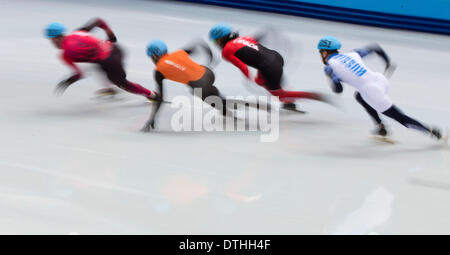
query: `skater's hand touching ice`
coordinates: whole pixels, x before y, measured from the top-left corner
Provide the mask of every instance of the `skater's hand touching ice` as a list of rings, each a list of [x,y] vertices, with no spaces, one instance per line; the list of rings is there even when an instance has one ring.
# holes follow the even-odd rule
[[[153,128],[154,130],[154,126],[155,122],[153,117],[152,119],[151,119],[148,121],[147,122],[141,130],[143,132],[150,132]]]
[[[58,83],[58,84],[55,89],[55,94],[60,95],[62,95],[65,91],[71,84],[75,82],[81,78],[81,75],[78,73],[74,75]]]

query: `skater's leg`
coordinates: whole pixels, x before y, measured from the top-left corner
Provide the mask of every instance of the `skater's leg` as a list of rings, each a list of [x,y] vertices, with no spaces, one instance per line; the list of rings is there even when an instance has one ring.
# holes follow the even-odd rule
[[[144,96],[151,99],[154,95],[151,91],[136,83],[131,82],[126,79],[126,73],[123,67],[121,50],[116,46],[115,46],[110,56],[106,60],[99,62],[100,66],[110,81],[117,86],[131,93]]]
[[[404,126],[408,128],[414,129],[423,132],[427,134],[431,134],[438,139],[441,139],[441,132],[437,129],[433,129],[406,115],[392,103],[392,101],[387,94],[387,90],[388,84],[387,79],[379,79],[377,84],[366,84],[364,91],[360,91],[361,96],[364,100],[368,104],[377,111],[382,113],[387,116],[395,120]]]
[[[376,110],[373,108],[365,101],[364,100],[359,92],[356,92],[355,94],[355,98],[359,104],[360,104],[364,107],[367,112],[377,124],[381,124],[382,122]]]
[[[101,83],[103,88],[97,90],[95,93],[98,97],[113,96],[117,94],[119,92],[118,91],[112,84],[107,77],[106,74],[101,67],[102,66],[95,66],[98,72],[96,72],[99,79]]]
[[[279,100],[285,104],[283,105],[289,105],[291,109],[295,109],[295,105],[293,104],[295,100],[295,96],[300,96],[297,94],[295,95],[285,96],[286,92],[282,88],[283,71],[284,67],[284,61],[281,55],[277,52],[273,51],[270,55],[266,56],[268,59],[265,64],[261,65],[256,78],[255,81],[257,84],[265,88],[274,96],[279,97]]]
[[[320,98],[319,94],[315,93],[308,92],[294,91],[286,91],[282,89],[278,89],[276,90],[271,90],[269,91],[272,95],[277,96],[281,99],[279,100],[282,101],[282,99],[290,100],[300,98],[311,99],[315,100],[319,100]]]
[[[223,98],[220,94],[217,88],[213,85],[209,86],[204,89],[203,101],[205,101],[206,98],[210,96],[214,96],[219,97],[222,103],[222,107],[220,108],[212,102],[210,105],[218,110],[220,110],[223,115],[226,116],[230,115],[231,114],[227,111],[226,104],[226,99]]]
[[[396,120],[403,125],[408,128],[410,128],[418,130],[427,134],[430,134],[437,139],[440,140],[441,138],[445,140],[448,138],[444,136],[443,136],[440,130],[436,128],[431,128],[427,127],[418,121],[409,117],[402,112],[394,105],[393,106],[384,112],[382,113],[387,116]]]
[[[383,112],[383,114],[397,121],[407,128],[410,128],[418,130],[422,132],[429,133],[431,132],[431,128],[427,127],[418,121],[406,115],[399,109],[394,105],[392,105],[389,109]]]
[[[388,133],[380,117],[379,116],[377,111],[372,107],[364,100],[359,92],[356,92],[355,94],[355,98],[359,104],[360,104],[364,107],[367,112],[372,118],[376,124],[377,125],[376,130],[373,131],[374,134],[382,136],[387,136]]]
[[[126,80],[124,85],[123,81],[120,86],[118,85],[121,88],[131,93],[144,96],[150,99],[153,99],[154,93],[153,93],[149,90],[145,88],[139,84],[131,82],[127,80]]]
[[[307,99],[320,100],[320,96],[315,93],[296,91],[287,91],[282,88],[281,84],[283,73],[283,59],[278,54],[272,64],[259,70],[258,75],[256,80],[259,85],[263,86],[274,96],[279,97],[280,101],[287,104],[292,103],[296,100],[294,99],[302,98]]]
[[[123,70],[123,69],[120,65],[120,69],[118,66],[116,69],[117,72],[109,72],[108,71],[107,76],[112,83],[116,85],[122,89],[126,91],[137,95],[141,95],[151,99],[152,97],[152,92],[139,84],[131,82],[127,80],[126,81],[126,76],[125,71],[119,71],[119,69]]]
[[[210,96],[215,96],[219,98],[222,102],[222,108],[218,108],[218,106],[213,103],[209,104],[213,107],[221,111],[223,115],[227,115],[226,102],[226,101],[220,94],[217,88],[213,85],[215,80],[215,76],[213,72],[208,68],[205,67],[206,69],[205,73],[199,80],[191,82],[188,84],[194,89],[201,89],[201,95],[202,100],[205,101],[206,98]],[[196,96],[200,96],[200,95],[196,95]]]

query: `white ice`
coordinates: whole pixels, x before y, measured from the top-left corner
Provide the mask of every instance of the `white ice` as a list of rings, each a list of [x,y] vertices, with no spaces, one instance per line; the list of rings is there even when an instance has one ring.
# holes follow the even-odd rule
[[[286,52],[288,87],[292,89],[313,90],[331,94],[316,47],[317,40],[322,36],[332,34],[342,39],[345,51],[374,42],[381,44],[399,66],[391,80],[390,94],[395,103],[407,113],[424,122],[443,127],[450,126],[450,76],[448,67],[450,38],[445,36],[353,25],[289,16],[164,1],[68,0],[0,0],[1,61],[0,124],[0,234],[352,234],[450,234],[450,151],[440,144],[421,134],[405,128],[390,120],[386,120],[397,144],[393,145],[373,141],[367,137],[374,124],[353,98],[353,89],[345,86],[343,95],[334,96],[341,106],[340,110],[317,102],[300,101],[299,105],[309,113],[305,115],[282,114],[280,118],[280,139],[273,143],[261,143],[259,132],[224,133],[190,132],[173,133],[169,126],[172,109],[164,105],[157,131],[146,134],[138,132],[150,113],[150,106],[140,97],[124,94],[126,100],[114,102],[98,102],[91,99],[95,90],[101,88],[101,80],[92,75],[70,87],[61,98],[52,94],[55,84],[70,71],[59,59],[57,51],[43,35],[43,29],[47,23],[59,20],[73,30],[95,15],[104,18],[114,30],[127,54],[125,61],[129,79],[154,90],[153,65],[145,55],[146,44],[152,39],[158,38],[166,41],[172,51],[197,38],[207,39],[208,29],[217,22],[229,22],[243,34],[250,34],[268,25],[281,29],[285,37],[290,38],[292,49]],[[260,88],[246,89],[240,71],[223,60],[215,70],[217,87],[226,95],[265,94]],[[168,82],[166,86],[169,98],[179,94],[190,95],[186,86]],[[383,70],[382,62],[373,57],[368,63],[374,70]],[[286,50],[287,46],[276,41],[278,46]],[[82,65],[92,73],[93,67]]]

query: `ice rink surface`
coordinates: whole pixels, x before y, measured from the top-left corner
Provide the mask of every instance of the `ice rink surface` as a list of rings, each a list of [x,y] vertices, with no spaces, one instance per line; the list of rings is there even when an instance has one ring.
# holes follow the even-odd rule
[[[302,115],[280,113],[280,139],[273,143],[260,143],[260,132],[171,132],[169,124],[174,110],[167,106],[162,109],[157,130],[147,134],[138,132],[150,113],[150,106],[139,97],[122,93],[123,101],[103,102],[92,100],[93,92],[102,86],[89,65],[82,65],[89,73],[87,78],[71,86],[61,98],[53,94],[54,86],[71,71],[60,62],[57,51],[43,35],[45,24],[55,21],[63,22],[71,31],[93,17],[103,17],[115,32],[127,55],[125,61],[129,79],[154,90],[153,65],[144,53],[148,41],[158,38],[166,41],[170,50],[178,49],[195,38],[207,39],[209,28],[217,22],[229,22],[245,36],[269,25],[279,29],[292,47],[276,42],[287,58],[287,88],[318,91],[331,94],[316,47],[318,39],[325,35],[334,35],[341,39],[344,51],[376,42],[382,45],[398,67],[391,81],[390,95],[399,107],[419,120],[442,127],[450,127],[450,71],[448,66],[450,37],[444,36],[353,25],[289,16],[164,1],[83,0],[79,1],[0,0],[1,51],[0,134],[0,234],[65,234],[74,232],[82,234],[417,234],[450,234],[450,151],[428,137],[386,120],[397,144],[392,145],[376,142],[367,137],[373,127],[371,120],[353,98],[353,89],[345,85],[343,94],[334,96],[342,107],[338,109],[320,103],[303,101],[298,104],[309,113]],[[240,71],[223,60],[216,69],[216,84],[224,95],[265,94],[260,88],[245,89]],[[189,95],[189,90],[183,85],[167,82],[168,99],[179,94]],[[367,62],[375,70],[383,70],[382,62],[374,58]]]

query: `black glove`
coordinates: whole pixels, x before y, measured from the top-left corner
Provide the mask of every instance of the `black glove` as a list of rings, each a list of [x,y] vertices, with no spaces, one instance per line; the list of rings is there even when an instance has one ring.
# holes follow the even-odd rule
[[[80,79],[80,75],[78,74],[76,74],[58,83],[58,84],[55,89],[55,94],[60,95],[62,95],[69,86],[73,83],[79,79]]]
[[[384,73],[387,78],[390,78],[393,74],[396,69],[396,67],[397,67],[395,63],[388,63],[386,66]]]
[[[343,87],[340,81],[334,82],[336,81],[332,81],[331,83],[332,89],[334,93],[342,93],[343,91]]]
[[[155,122],[153,118],[148,121],[147,122],[141,130],[141,132],[150,132],[153,128],[154,130],[154,123],[155,125],[154,121]]]
[[[117,39],[114,33],[110,30],[107,31],[108,40],[114,43],[117,42]]]
[[[60,95],[62,95],[65,91],[70,85],[70,83],[66,80],[64,80],[59,83],[58,84],[55,89],[55,94]]]

